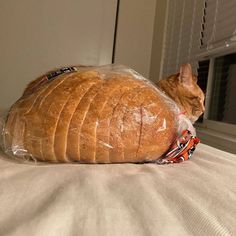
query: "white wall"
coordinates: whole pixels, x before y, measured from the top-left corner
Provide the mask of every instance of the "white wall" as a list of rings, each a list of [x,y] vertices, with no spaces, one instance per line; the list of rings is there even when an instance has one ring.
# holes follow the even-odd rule
[[[156,0],[120,0],[120,4],[118,22],[117,35],[116,42],[115,59],[115,63],[121,63],[129,66],[136,70],[140,73],[149,78],[149,74],[151,59],[153,34],[154,24],[156,5]]]
[[[111,63],[115,24],[117,0],[43,0],[39,1],[33,0],[9,1],[0,1],[0,69],[1,73],[0,80],[0,109],[6,109],[20,97],[27,83],[42,74],[56,67],[74,64],[104,64]],[[158,79],[161,66],[162,48],[163,42],[165,15],[166,1],[160,0],[120,0],[115,56],[115,63],[125,64],[133,68],[145,76],[154,80]]]
[[[153,36],[152,52],[151,56],[150,71],[150,79],[153,81],[157,81],[161,79],[162,79],[161,76],[163,61],[164,49],[163,51],[164,43],[165,32],[166,22],[167,4],[167,0],[163,1],[164,0],[157,0],[156,3],[156,11],[154,27]]]
[[[5,1],[0,1],[0,99],[0,109],[8,108],[21,94],[27,83],[42,74],[56,67],[74,64],[104,64],[111,63],[112,57],[113,42],[117,0],[39,0],[9,0]]]

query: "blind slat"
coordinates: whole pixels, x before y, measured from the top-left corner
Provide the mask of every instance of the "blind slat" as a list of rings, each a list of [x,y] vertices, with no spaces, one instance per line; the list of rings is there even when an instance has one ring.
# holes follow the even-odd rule
[[[203,48],[208,48],[206,47],[211,46],[211,48],[215,48],[220,47],[224,45],[226,41],[229,42],[232,36],[236,35],[236,19],[235,15],[236,9],[236,1],[216,0],[206,0],[206,18],[205,16],[206,21],[204,24],[203,37],[202,35]]]
[[[196,74],[198,65],[195,55],[199,53],[200,47],[201,32],[202,26],[203,16],[204,12],[205,0],[176,0],[174,1],[169,1],[168,13],[166,33],[166,38],[164,44],[164,49],[163,72],[162,71],[163,77],[169,76],[171,74],[177,73],[181,64],[185,63],[190,62],[193,68],[193,70]]]

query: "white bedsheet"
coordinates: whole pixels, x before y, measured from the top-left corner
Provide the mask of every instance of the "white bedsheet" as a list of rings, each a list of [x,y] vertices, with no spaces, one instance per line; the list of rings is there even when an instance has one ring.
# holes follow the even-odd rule
[[[182,236],[199,235],[236,235],[236,155],[231,154],[200,144],[193,156],[192,160],[179,164],[160,166],[153,164],[132,164],[94,165],[66,164],[37,166],[25,164],[20,164],[0,158],[0,236],[11,235],[62,236],[86,235],[119,236],[158,235],[169,236],[178,235]]]

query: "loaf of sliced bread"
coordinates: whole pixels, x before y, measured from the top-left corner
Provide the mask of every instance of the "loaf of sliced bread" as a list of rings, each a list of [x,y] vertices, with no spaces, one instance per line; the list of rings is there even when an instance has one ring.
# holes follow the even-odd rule
[[[103,163],[146,162],[159,159],[169,148],[176,137],[177,125],[175,110],[169,99],[148,81],[130,69],[114,65],[110,67],[84,67],[64,73],[56,73],[56,77],[45,75],[34,81],[27,87],[23,95],[10,109],[4,131],[4,140],[5,150],[10,151],[13,155],[23,157],[28,156],[39,161],[58,162]]]

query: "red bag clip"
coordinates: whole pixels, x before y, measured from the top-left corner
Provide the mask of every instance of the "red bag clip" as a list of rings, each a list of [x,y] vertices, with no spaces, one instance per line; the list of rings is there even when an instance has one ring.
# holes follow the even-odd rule
[[[162,164],[179,163],[187,160],[190,159],[196,147],[196,146],[200,141],[200,139],[192,135],[190,131],[188,130],[184,130],[181,135],[181,136],[176,139],[174,143],[171,147],[169,152],[165,154],[165,156],[157,161],[158,164]]]

